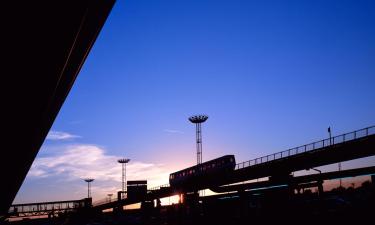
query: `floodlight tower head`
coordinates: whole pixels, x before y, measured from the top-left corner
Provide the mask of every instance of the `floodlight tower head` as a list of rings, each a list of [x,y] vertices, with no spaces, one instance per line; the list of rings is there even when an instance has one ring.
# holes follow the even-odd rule
[[[118,162],[121,163],[127,163],[131,160],[130,159],[122,158],[124,159],[119,159]]]
[[[201,123],[205,122],[208,118],[208,116],[206,115],[197,115],[189,117],[189,121],[195,124]]]
[[[201,164],[202,162],[202,139],[201,128],[201,124],[207,120],[209,116],[205,115],[197,115],[189,117],[189,121],[195,124],[196,124],[196,137],[197,155],[197,164]]]
[[[89,183],[90,182],[94,181],[94,179],[92,178],[88,178],[84,179],[84,181]]]

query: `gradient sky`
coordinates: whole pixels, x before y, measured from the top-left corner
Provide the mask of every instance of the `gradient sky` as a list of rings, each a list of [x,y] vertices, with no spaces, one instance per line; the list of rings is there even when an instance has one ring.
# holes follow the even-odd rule
[[[80,178],[91,177],[96,179],[92,185],[94,200],[104,198],[107,193],[113,193],[121,188],[121,167],[116,161],[120,156],[132,159],[128,166],[128,179],[148,179],[152,186],[168,182],[168,174],[188,166],[195,164],[195,127],[187,121],[189,116],[199,113],[207,114],[209,118],[203,126],[203,161],[227,154],[234,154],[238,163],[247,160],[328,137],[327,127],[331,126],[333,135],[375,125],[375,2],[358,0],[264,1],[226,0],[166,1],[118,0],[107,20],[53,126],[14,202],[47,201],[84,198],[87,192],[86,185]],[[366,161],[373,164],[375,160],[371,158]]]

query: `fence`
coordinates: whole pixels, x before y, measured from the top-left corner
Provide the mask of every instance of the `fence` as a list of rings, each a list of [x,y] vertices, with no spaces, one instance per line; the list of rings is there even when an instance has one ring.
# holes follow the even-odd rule
[[[235,169],[240,169],[256,165],[283,158],[310,151],[336,144],[343,143],[375,134],[375,126],[371,126],[366,128],[365,128],[351,132],[342,134],[337,136],[325,139],[308,144],[300,146],[283,151],[272,154],[254,159],[236,164]]]

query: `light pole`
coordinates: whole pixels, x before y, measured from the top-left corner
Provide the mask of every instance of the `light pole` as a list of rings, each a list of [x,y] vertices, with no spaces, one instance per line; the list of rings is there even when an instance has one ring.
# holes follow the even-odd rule
[[[197,161],[197,165],[198,165],[202,164],[203,160],[202,147],[202,133],[201,124],[205,122],[208,118],[208,116],[206,115],[197,115],[189,117],[189,121],[194,124],[196,125],[196,145]],[[204,190],[202,190],[198,195],[204,196]],[[181,198],[180,199],[181,201]]]
[[[110,201],[111,203],[111,199],[113,194],[108,194],[109,203]]]
[[[87,182],[88,186],[88,198],[92,197],[91,196],[91,192],[90,187],[92,186],[89,184],[95,180],[92,178],[87,178],[83,180],[86,182]]]
[[[331,129],[332,128],[328,127],[329,139],[330,145],[332,145],[332,138],[331,133]]]
[[[197,115],[189,117],[189,121],[194,124],[196,125],[196,139],[197,157],[197,165],[201,164],[203,160],[202,151],[202,135],[201,124],[205,122],[208,118],[208,116],[204,115]]]
[[[125,186],[126,182],[126,165],[130,160],[131,159],[123,158],[121,159],[119,159],[118,162],[119,163],[123,164],[122,165],[122,193],[125,194],[126,192]]]

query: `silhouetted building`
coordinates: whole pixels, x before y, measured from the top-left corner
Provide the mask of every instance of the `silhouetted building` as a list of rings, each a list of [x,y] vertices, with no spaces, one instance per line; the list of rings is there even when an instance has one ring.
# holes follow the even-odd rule
[[[127,197],[130,199],[139,199],[147,195],[147,180],[136,180],[134,181],[127,181]]]

